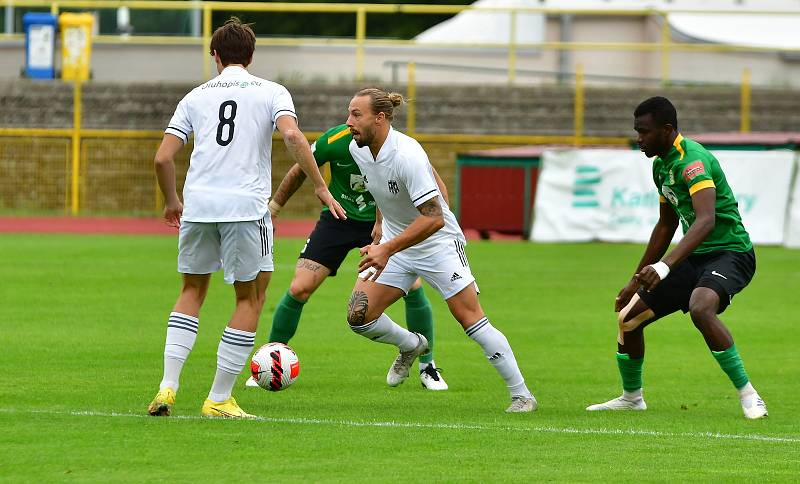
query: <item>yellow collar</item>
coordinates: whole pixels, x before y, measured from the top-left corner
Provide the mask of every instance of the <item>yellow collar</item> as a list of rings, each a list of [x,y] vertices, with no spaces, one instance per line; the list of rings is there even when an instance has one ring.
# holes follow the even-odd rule
[[[675,139],[673,145],[680,154],[680,160],[681,160],[685,157],[685,152],[682,146],[681,147],[681,142],[684,140],[683,136],[679,133]]]

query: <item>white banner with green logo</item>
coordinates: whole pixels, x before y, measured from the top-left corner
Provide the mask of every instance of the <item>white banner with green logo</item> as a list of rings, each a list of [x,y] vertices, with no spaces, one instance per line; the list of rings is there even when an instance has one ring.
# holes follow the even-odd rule
[[[580,150],[547,151],[543,154],[534,207],[535,213],[531,235],[532,240],[544,242],[575,242],[597,240],[615,242],[647,242],[658,217],[658,194],[652,180],[651,161],[638,151],[610,149],[584,149]],[[739,209],[745,226],[755,244],[782,244],[785,238],[789,197],[795,154],[790,151],[725,151],[713,151],[719,161],[739,204]],[[679,227],[675,240],[682,235]]]
[[[787,247],[800,248],[800,165],[796,171],[796,175],[793,192],[788,213],[788,218],[789,218],[785,244]]]

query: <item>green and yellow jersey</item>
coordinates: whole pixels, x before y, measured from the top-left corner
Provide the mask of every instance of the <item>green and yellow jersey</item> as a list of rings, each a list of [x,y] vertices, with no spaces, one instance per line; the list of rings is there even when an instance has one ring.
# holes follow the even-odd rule
[[[375,201],[371,194],[367,191],[363,176],[349,151],[349,146],[352,136],[348,127],[343,124],[330,129],[314,142],[312,146],[312,151],[318,165],[330,164],[331,178],[328,186],[332,195],[342,206],[346,212],[348,219],[360,221],[374,221],[376,217]],[[325,206],[322,211],[329,210]]]
[[[716,188],[716,221],[714,230],[707,237],[692,253],[699,254],[720,250],[743,252],[749,251],[752,247],[749,236],[743,225],[736,200],[717,159],[699,143],[683,137],[679,134],[675,140],[673,146],[664,158],[656,157],[653,163],[653,178],[659,192],[661,203],[669,203],[679,217],[684,234],[694,222],[696,217],[690,196],[703,188]]]

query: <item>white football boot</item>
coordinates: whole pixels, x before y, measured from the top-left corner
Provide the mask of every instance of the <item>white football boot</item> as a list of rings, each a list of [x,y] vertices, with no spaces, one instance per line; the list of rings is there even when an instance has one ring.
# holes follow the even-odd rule
[[[528,398],[524,396],[518,395],[513,397],[512,396],[512,401],[508,408],[505,411],[508,413],[519,413],[530,412],[535,411],[538,407],[538,403],[534,397],[532,396]]]
[[[416,358],[420,355],[428,351],[428,343],[426,338],[422,335],[418,333],[414,333],[419,339],[418,344],[411,350],[404,352],[401,351],[389,369],[386,380],[388,385],[394,387],[400,385],[409,375],[409,369]]]
[[[744,415],[747,419],[757,419],[767,417],[768,413],[766,405],[757,392],[756,392],[740,397],[742,408]]]
[[[624,395],[605,402],[591,405],[586,408],[587,411],[621,410],[625,410],[642,411],[647,409],[647,406],[642,397],[631,400],[624,398]]]
[[[256,380],[251,376],[246,380],[245,385],[246,388],[259,387],[259,386]]]
[[[427,364],[420,372],[420,380],[423,387],[429,390],[440,391],[448,389],[448,385],[444,380],[441,374],[441,369],[435,367],[434,364]]]

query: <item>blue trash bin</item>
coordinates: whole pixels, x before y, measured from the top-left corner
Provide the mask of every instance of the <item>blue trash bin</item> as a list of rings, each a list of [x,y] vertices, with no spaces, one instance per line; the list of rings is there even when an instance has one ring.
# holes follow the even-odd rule
[[[37,79],[53,79],[55,72],[54,64],[55,60],[56,17],[48,13],[29,12],[23,15],[23,22],[26,40],[26,62],[25,73],[27,77]]]

